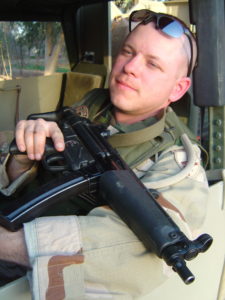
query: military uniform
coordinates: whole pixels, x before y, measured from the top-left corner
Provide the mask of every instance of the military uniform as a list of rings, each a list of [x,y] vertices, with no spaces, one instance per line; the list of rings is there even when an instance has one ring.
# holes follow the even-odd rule
[[[34,299],[126,299],[140,299],[145,295],[150,295],[152,290],[162,283],[169,275],[170,269],[159,259],[153,254],[147,252],[142,244],[114,212],[107,207],[100,207],[92,209],[87,216],[60,216],[39,218],[24,225],[25,235],[30,261],[33,269],[30,275]],[[95,122],[105,123],[111,132],[110,142],[133,169],[137,175],[147,187],[154,187],[163,194],[165,200],[161,205],[189,238],[193,238],[198,234],[204,219],[206,209],[208,193],[208,186],[204,171],[201,165],[200,151],[194,138],[189,131],[179,120],[171,109],[164,112],[160,119],[152,118],[130,125],[117,124],[113,118],[107,90],[95,90],[84,98],[82,102],[74,107],[77,112],[88,117]],[[186,147],[182,146],[181,135],[185,132],[189,137]],[[3,166],[1,172],[3,180],[0,182],[7,182],[7,177]],[[2,191],[9,193],[10,186],[2,186]],[[22,174],[23,178],[19,183],[26,180],[26,174]]]

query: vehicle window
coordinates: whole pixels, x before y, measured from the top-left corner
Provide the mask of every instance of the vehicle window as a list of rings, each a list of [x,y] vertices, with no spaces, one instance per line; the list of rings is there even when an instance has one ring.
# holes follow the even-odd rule
[[[69,65],[65,47],[63,31],[59,22],[0,22],[0,80],[24,77],[43,75],[49,75],[58,72],[65,72],[69,70]]]
[[[111,37],[112,37],[111,43],[112,59],[112,63],[114,63],[114,61],[123,42],[128,33],[128,14],[125,13],[124,5],[125,5],[123,1],[116,1],[115,3],[113,2],[110,3],[111,7],[111,22],[112,28],[111,26],[112,33]]]

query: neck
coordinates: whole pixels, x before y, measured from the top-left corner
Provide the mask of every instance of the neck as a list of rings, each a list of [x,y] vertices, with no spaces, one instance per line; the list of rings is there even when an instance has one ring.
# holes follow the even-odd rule
[[[150,117],[154,117],[161,118],[162,115],[164,110],[163,109],[155,111],[155,112],[148,113],[139,115],[135,115],[131,114],[121,111],[116,108],[115,108],[113,112],[114,117],[116,121],[116,122],[126,124],[133,124],[144,120]]]

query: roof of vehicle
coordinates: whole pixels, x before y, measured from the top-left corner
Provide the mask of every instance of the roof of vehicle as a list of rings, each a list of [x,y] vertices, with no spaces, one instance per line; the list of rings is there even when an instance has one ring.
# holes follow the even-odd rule
[[[63,14],[66,9],[74,7],[75,8],[86,5],[101,2],[106,2],[112,0],[46,0],[1,0],[0,20],[35,20],[33,19],[42,20],[51,20],[49,19],[56,20],[60,20]]]

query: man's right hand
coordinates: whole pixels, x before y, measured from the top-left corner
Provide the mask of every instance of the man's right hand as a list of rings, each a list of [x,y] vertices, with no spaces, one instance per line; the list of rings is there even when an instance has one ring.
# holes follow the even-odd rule
[[[29,159],[32,160],[41,160],[42,156],[43,156],[45,147],[46,139],[48,137],[52,139],[56,150],[59,151],[63,151],[65,147],[63,134],[58,126],[55,122],[51,122],[40,119],[35,120],[23,120],[19,121],[16,127],[15,136],[18,149],[22,152],[26,151]]]

